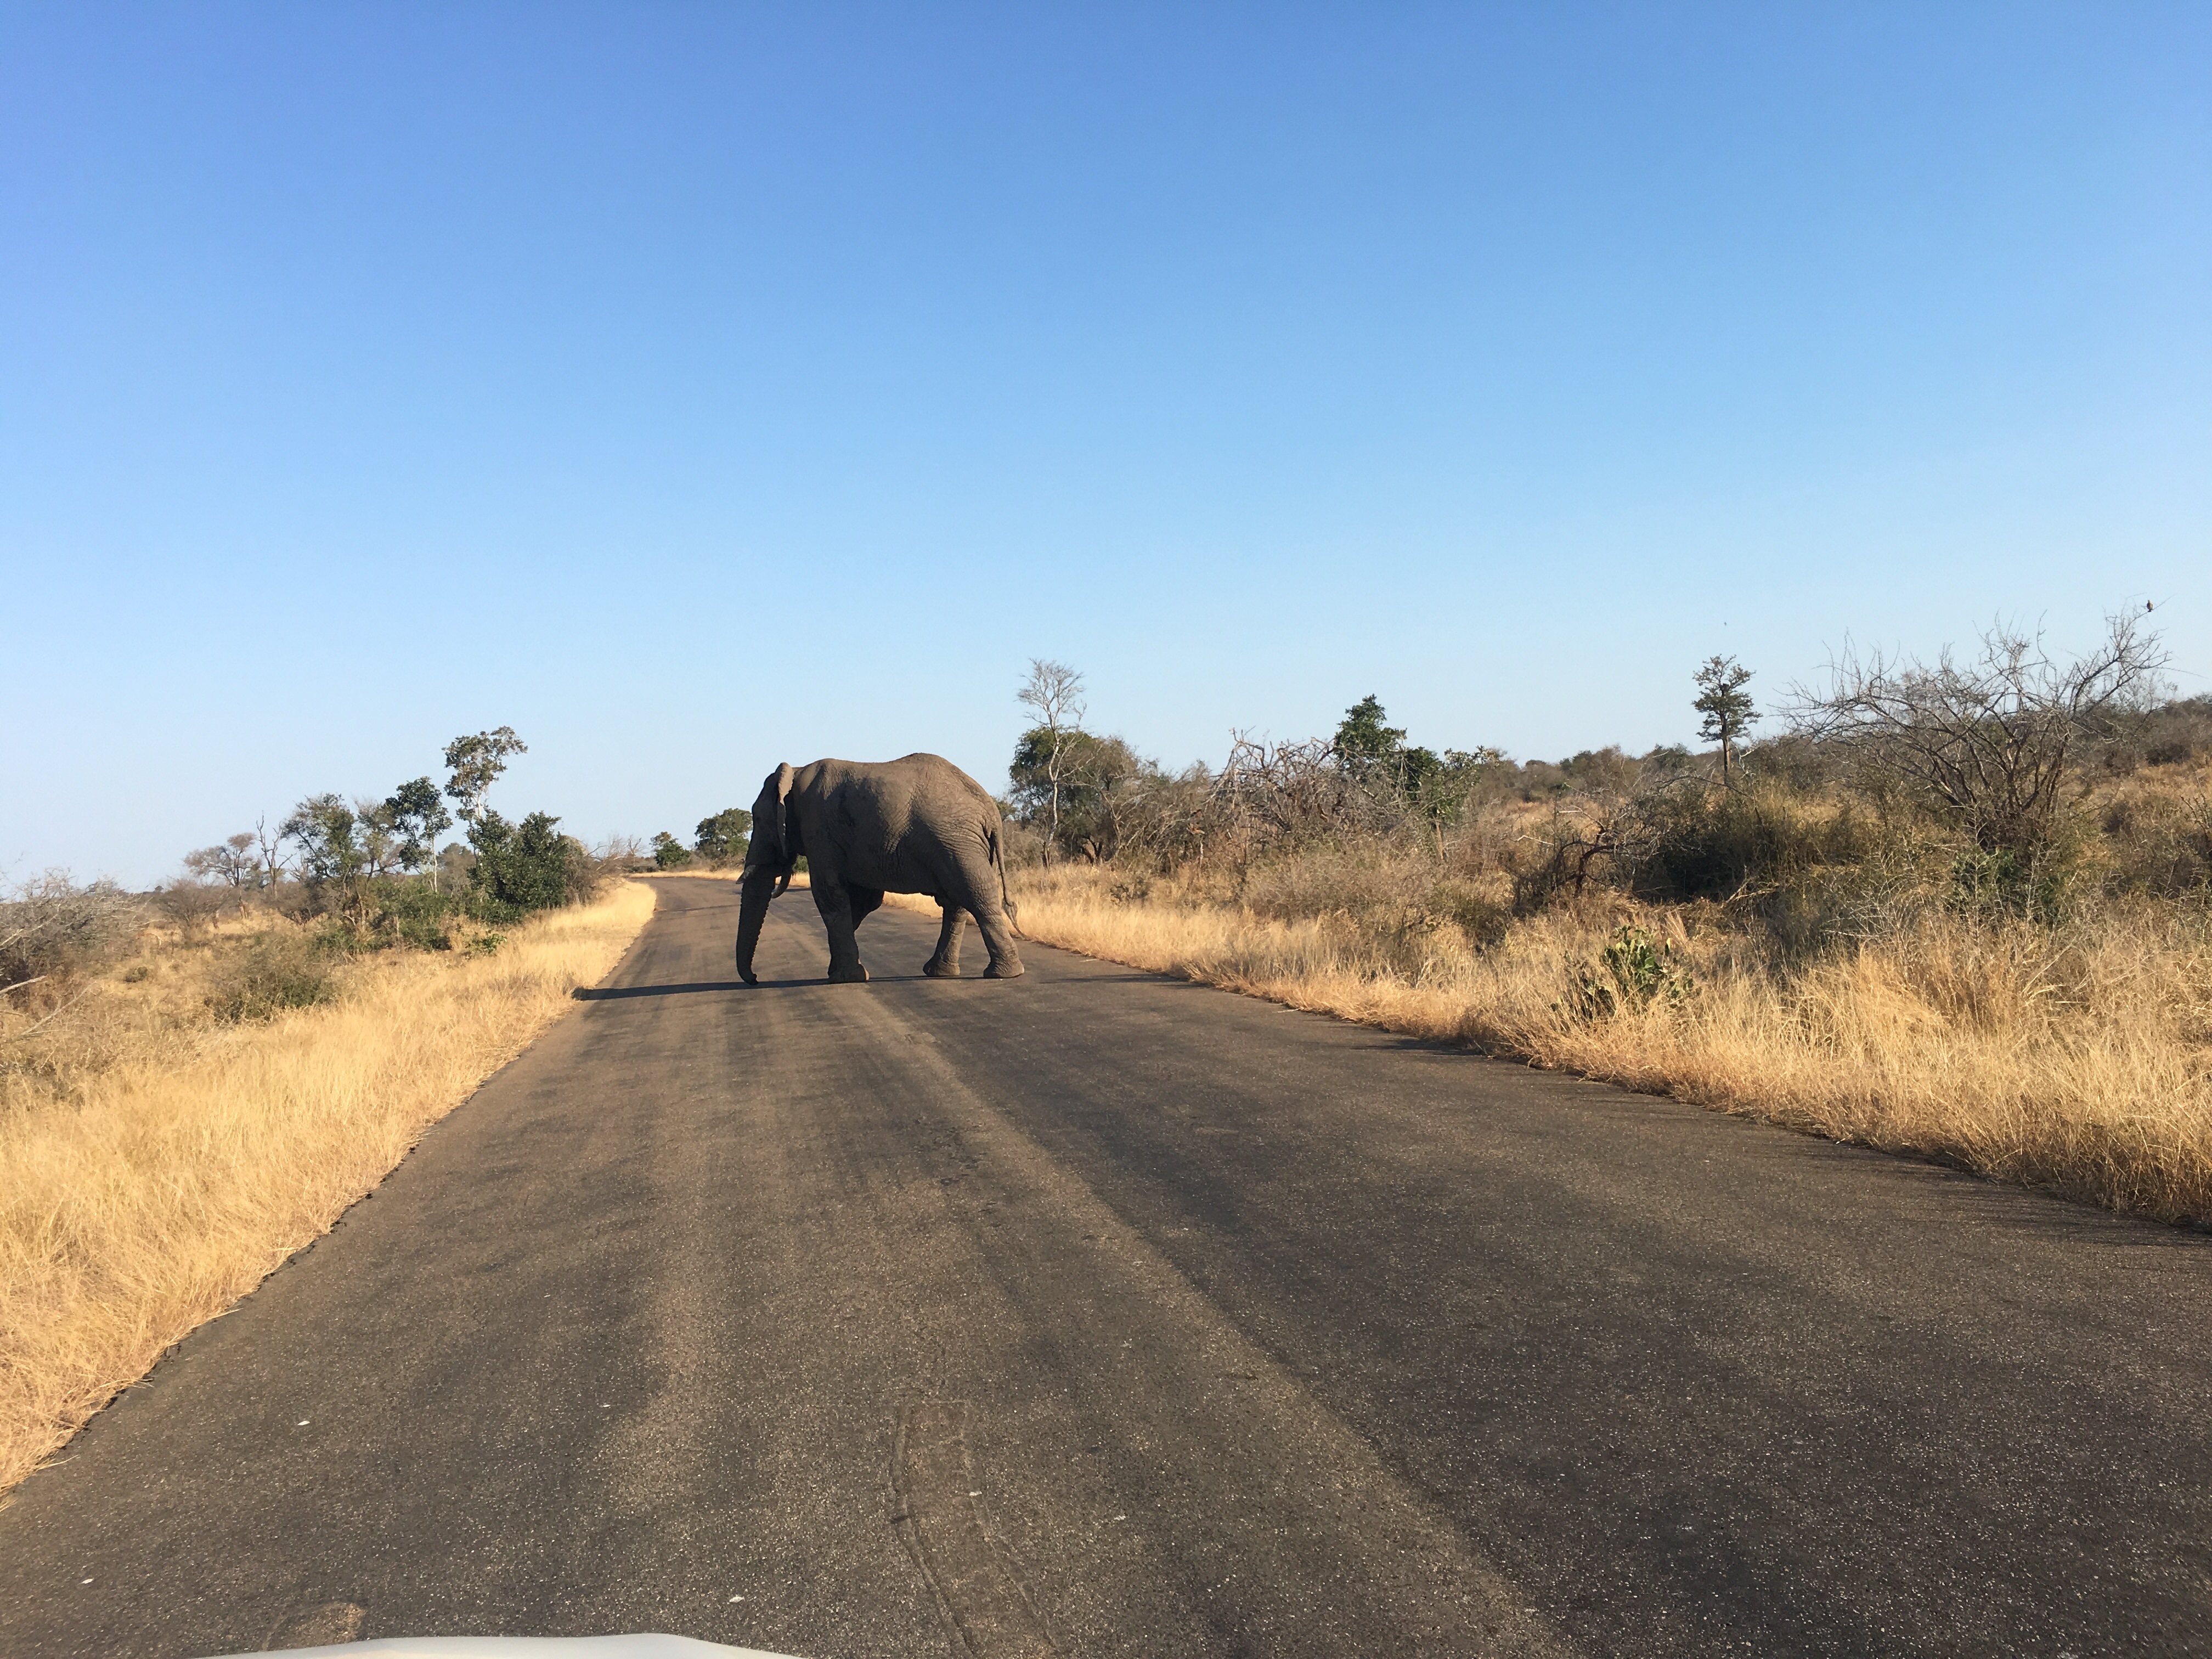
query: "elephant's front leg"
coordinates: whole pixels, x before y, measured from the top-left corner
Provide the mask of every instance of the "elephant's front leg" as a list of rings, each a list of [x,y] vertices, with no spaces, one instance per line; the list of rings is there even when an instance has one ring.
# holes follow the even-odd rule
[[[961,943],[967,914],[957,904],[945,903],[943,910],[939,939],[935,952],[923,969],[925,975],[931,977],[956,978],[959,976],[959,957]]]
[[[853,904],[843,881],[833,872],[822,869],[818,861],[811,860],[810,886],[827,933],[830,956],[827,977],[833,982],[865,982],[870,977],[858,954]]]

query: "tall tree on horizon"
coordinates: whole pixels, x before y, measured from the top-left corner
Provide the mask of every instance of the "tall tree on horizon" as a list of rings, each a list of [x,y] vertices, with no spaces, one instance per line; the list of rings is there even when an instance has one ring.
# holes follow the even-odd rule
[[[444,759],[452,774],[444,793],[456,802],[458,817],[474,829],[485,811],[484,801],[489,790],[505,769],[508,757],[526,752],[526,745],[509,726],[455,738],[446,749]]]
[[[1694,673],[1699,692],[1692,707],[1704,716],[1699,735],[1707,741],[1717,741],[1721,744],[1723,784],[1731,783],[1734,749],[1745,730],[1759,718],[1752,697],[1741,689],[1755,672],[1741,665],[1733,656],[1715,655]]]
[[[1017,701],[1036,711],[1041,723],[1035,732],[1043,733],[1043,741],[1037,744],[1049,790],[1050,832],[1047,842],[1046,858],[1058,844],[1065,783],[1073,758],[1072,737],[1079,732],[1085,711],[1083,676],[1078,670],[1055,660],[1031,659],[1029,677],[1017,693]]]

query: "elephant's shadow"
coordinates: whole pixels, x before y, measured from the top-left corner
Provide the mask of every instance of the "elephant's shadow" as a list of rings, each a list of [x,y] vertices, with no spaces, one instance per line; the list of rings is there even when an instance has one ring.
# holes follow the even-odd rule
[[[738,980],[606,988],[578,988],[571,992],[572,999],[581,1001],[619,1000],[648,997],[731,992],[785,990],[825,988],[838,982],[823,976],[787,979],[762,979],[751,987]],[[915,972],[905,974],[872,974],[869,984],[921,983],[931,981],[928,975]],[[960,975],[983,983],[983,975]]]

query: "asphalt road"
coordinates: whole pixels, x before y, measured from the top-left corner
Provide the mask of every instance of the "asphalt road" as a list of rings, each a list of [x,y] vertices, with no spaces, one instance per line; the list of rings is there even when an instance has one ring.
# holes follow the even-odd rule
[[[719,882],[667,881],[655,921],[605,988],[483,1089],[328,1237],[173,1353],[0,1512],[0,1653],[188,1656],[359,1634],[674,1632],[805,1656],[1877,1655],[2212,1655],[2212,1242],[1963,1177],[1030,946],[1023,981],[923,981],[932,921],[885,911],[861,930],[874,984],[823,985],[823,937],[803,891],[774,907],[750,992],[731,981],[736,893]]]

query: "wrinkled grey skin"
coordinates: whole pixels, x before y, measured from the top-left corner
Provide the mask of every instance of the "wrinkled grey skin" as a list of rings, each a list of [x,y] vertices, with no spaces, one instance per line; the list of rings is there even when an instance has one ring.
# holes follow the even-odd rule
[[[786,763],[768,777],[754,805],[752,833],[744,871],[735,965],[746,985],[757,983],[751,963],[769,902],[788,886],[795,860],[806,857],[813,898],[828,932],[832,981],[865,981],[869,976],[859,957],[854,928],[891,891],[930,895],[945,908],[939,941],[923,972],[933,977],[956,977],[965,916],[974,915],[992,958],[985,977],[1009,978],[1022,975],[1000,851],[1000,817],[995,803],[981,786],[939,756],[915,753],[890,763],[867,763],[825,759],[796,769]]]

